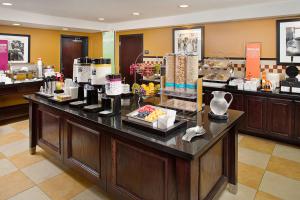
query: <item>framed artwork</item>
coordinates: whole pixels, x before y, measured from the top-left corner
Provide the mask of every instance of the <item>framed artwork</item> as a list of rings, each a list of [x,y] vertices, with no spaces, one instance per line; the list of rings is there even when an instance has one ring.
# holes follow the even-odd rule
[[[173,29],[173,52],[176,54],[184,53],[185,54],[191,54],[198,55],[199,57],[199,61],[202,61],[204,57],[204,27],[197,27],[193,28],[179,28]]]
[[[278,20],[277,22],[277,64],[280,65],[300,65],[300,18],[296,19]]]
[[[30,35],[26,35],[10,34],[0,34],[0,40],[7,40],[8,42],[8,59],[9,63],[29,63],[30,61]]]

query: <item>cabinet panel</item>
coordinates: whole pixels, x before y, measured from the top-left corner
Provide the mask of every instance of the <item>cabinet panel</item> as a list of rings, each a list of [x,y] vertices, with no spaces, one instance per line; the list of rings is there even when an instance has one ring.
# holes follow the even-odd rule
[[[295,119],[294,123],[295,125],[295,129],[294,134],[295,132],[295,138],[300,139],[300,101],[296,101],[295,104]]]
[[[93,179],[97,180],[105,178],[104,173],[104,169],[102,165],[104,165],[103,160],[105,148],[103,135],[100,132],[79,124],[79,122],[70,120],[66,120],[65,127],[65,154],[64,158],[66,163],[84,173],[86,173]]]
[[[274,99],[270,98],[268,100],[268,132],[271,134],[278,134],[286,136],[291,136],[293,132],[294,118],[293,100]]]
[[[112,153],[111,182],[113,189],[124,194],[130,199],[168,199],[168,166],[169,162],[168,158],[143,150],[131,145],[118,140],[112,139],[111,141]],[[147,183],[147,187],[144,187],[145,183]]]
[[[259,133],[265,133],[266,129],[266,116],[267,98],[263,97],[251,96],[246,96],[245,104],[246,120],[245,124],[247,130],[252,131]]]
[[[39,118],[38,127],[38,144],[43,147],[48,149],[50,153],[51,153],[61,158],[62,146],[62,138],[61,121],[59,116],[54,114],[47,110],[39,109],[38,112],[38,120]]]

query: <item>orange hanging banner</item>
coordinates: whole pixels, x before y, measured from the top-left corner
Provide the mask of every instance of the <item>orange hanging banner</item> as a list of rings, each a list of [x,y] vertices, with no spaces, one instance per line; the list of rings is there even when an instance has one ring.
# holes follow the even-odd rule
[[[245,76],[248,78],[260,78],[260,63],[261,47],[261,43],[248,43],[246,46],[246,72]]]

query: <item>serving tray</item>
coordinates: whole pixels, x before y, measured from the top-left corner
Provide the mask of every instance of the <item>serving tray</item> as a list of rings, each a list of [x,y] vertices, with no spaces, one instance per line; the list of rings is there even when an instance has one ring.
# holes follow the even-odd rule
[[[141,129],[152,134],[154,134],[162,137],[166,137],[170,135],[175,133],[175,132],[181,128],[186,127],[187,127],[187,121],[185,120],[175,120],[175,121],[174,125],[166,129],[161,129],[150,126],[143,123],[140,123],[137,121],[130,120],[127,116],[127,118],[122,119],[122,123],[123,121],[124,123],[134,127],[135,128]]]
[[[72,99],[62,100],[58,100],[53,97],[49,98],[48,99],[48,100],[55,103],[60,104],[62,105],[67,104],[74,101],[77,101],[79,99]]]
[[[42,92],[35,92],[36,95],[46,98],[50,98],[54,96],[53,95],[44,93]]]

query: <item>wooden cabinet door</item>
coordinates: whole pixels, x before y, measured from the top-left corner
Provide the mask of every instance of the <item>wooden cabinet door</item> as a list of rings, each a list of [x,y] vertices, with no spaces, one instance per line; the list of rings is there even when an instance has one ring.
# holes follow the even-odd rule
[[[267,121],[268,127],[268,133],[273,134],[275,134],[285,136],[292,136],[292,135],[294,128],[294,105],[292,100],[288,100],[278,99],[269,98],[268,101],[268,107],[267,111],[268,115],[268,123]]]
[[[173,161],[165,155],[161,153],[154,152],[138,145],[134,145],[117,139],[111,138],[109,148],[110,146],[110,167],[108,167],[109,172],[108,179],[108,189],[109,193],[116,195],[116,199],[135,199],[133,200],[150,199],[164,200],[171,199],[177,199],[176,185],[171,185],[175,183],[175,161]]]
[[[37,141],[40,146],[45,149],[50,153],[54,155],[60,159],[62,158],[62,135],[63,137],[62,131],[61,120],[60,116],[52,112],[48,109],[39,106],[38,111],[38,115],[37,119],[39,119],[38,124],[37,122],[38,139]]]
[[[233,96],[233,100],[229,108],[230,109],[244,111],[244,98],[242,94],[232,94]],[[225,96],[225,97],[228,102],[230,100],[230,96],[228,95]]]
[[[105,140],[104,135],[97,130],[96,127],[90,126],[85,122],[82,122],[78,120],[71,119],[67,119],[64,124],[64,162],[69,166],[79,171],[87,176],[91,179],[101,184],[105,185],[106,180],[105,173]]]
[[[263,97],[262,97],[247,95],[245,99],[245,108],[246,116],[245,123],[245,127],[247,131],[251,131],[263,134],[266,133],[266,120],[267,114],[266,116],[267,104],[267,98]]]
[[[300,139],[300,101],[296,101],[295,104],[295,122],[294,120],[295,125],[295,129],[294,134],[295,132],[295,137],[298,139]]]

